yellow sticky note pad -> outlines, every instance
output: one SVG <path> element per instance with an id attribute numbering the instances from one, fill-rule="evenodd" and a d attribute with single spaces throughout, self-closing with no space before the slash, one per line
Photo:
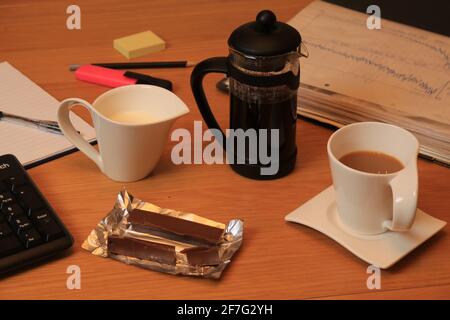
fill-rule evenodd
<path id="1" fill-rule="evenodd" d="M 160 51 L 165 49 L 165 41 L 152 32 L 150 31 L 147 31 L 139 33 L 113 40 L 113 45 L 116 50 L 129 59 L 142 56 L 150 53 Z"/>

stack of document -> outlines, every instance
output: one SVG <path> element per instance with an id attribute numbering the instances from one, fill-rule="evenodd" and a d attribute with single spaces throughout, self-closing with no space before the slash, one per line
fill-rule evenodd
<path id="1" fill-rule="evenodd" d="M 381 18 L 381 29 L 368 29 L 367 24 L 368 15 L 321 1 L 315 1 L 294 17 L 289 23 L 300 31 L 305 45 L 309 52 L 309 58 L 301 60 L 301 84 L 298 101 L 298 114 L 340 127 L 350 123 L 362 121 L 380 121 L 400 126 L 412 132 L 420 142 L 420 153 L 424 156 L 445 164 L 450 164 L 450 38 Z"/>

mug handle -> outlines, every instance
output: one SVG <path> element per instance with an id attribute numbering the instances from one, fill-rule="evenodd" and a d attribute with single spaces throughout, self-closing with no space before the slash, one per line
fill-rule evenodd
<path id="1" fill-rule="evenodd" d="M 414 221 L 417 206 L 418 186 L 418 178 L 416 161 L 411 162 L 404 170 L 392 179 L 389 183 L 392 191 L 393 201 L 393 218 L 384 222 L 383 226 L 392 231 L 408 231 L 411 227 Z"/>
<path id="2" fill-rule="evenodd" d="M 71 142 L 81 151 L 94 161 L 103 173 L 103 162 L 101 157 L 98 151 L 80 135 L 74 127 L 70 120 L 70 115 L 71 107 L 75 105 L 80 105 L 84 107 L 92 114 L 93 107 L 87 101 L 77 98 L 70 98 L 62 101 L 58 109 L 57 117 L 59 125 L 66 138 Z"/>
<path id="3" fill-rule="evenodd" d="M 190 80 L 191 86 L 192 91 L 197 104 L 200 111 L 206 123 L 210 129 L 216 129 L 221 131 L 222 137 L 221 141 L 224 142 L 224 138 L 225 136 L 223 131 L 220 127 L 212 112 L 203 89 L 203 80 L 206 74 L 211 73 L 222 73 L 227 74 L 228 70 L 228 57 L 214 57 L 205 60 L 196 65 L 192 72 Z M 223 142 L 223 147 L 225 144 Z"/>

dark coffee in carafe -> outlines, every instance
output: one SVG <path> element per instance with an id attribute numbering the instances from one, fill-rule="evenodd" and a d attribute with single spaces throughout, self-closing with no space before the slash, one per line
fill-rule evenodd
<path id="1" fill-rule="evenodd" d="M 231 89 L 230 98 L 230 129 L 242 129 L 246 131 L 254 129 L 256 134 L 256 142 L 250 138 L 244 140 L 246 154 L 242 155 L 237 153 L 239 140 L 229 140 L 226 142 L 234 145 L 227 144 L 227 148 L 232 147 L 234 151 L 232 168 L 239 173 L 243 172 L 249 175 L 258 176 L 262 179 L 264 178 L 260 171 L 263 166 L 267 167 L 271 166 L 279 170 L 273 175 L 266 175 L 269 179 L 283 176 L 290 172 L 295 167 L 297 149 L 296 144 L 296 119 L 297 97 L 296 92 L 287 96 L 282 100 L 267 99 L 263 101 L 259 99 L 254 100 L 239 96 Z M 265 155 L 270 156 L 272 160 L 278 162 L 268 164 L 262 159 Z M 230 87 L 238 85 L 232 80 L 230 80 Z M 251 143 L 255 144 L 252 154 Z M 276 135 L 271 131 L 277 131 Z M 276 155 L 271 153 L 275 151 Z"/>

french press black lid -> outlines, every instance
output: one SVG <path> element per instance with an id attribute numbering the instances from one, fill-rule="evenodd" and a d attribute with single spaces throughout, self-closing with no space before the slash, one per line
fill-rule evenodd
<path id="1" fill-rule="evenodd" d="M 283 22 L 277 21 L 275 14 L 269 10 L 264 10 L 258 13 L 255 21 L 243 24 L 232 32 L 228 40 L 228 46 L 246 55 L 255 56 L 272 56 L 284 54 L 292 51 L 296 51 L 300 45 L 302 40 L 300 33 L 293 27 Z"/>

